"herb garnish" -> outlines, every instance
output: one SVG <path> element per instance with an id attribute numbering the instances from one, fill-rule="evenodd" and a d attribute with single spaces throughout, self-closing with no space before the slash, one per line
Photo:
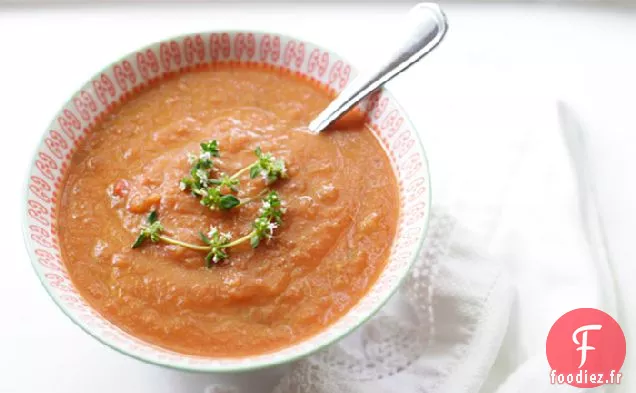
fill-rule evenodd
<path id="1" fill-rule="evenodd" d="M 158 221 L 157 212 L 153 210 L 150 214 L 148 218 L 147 217 L 148 226 L 142 226 L 140 233 L 136 240 L 132 246 L 132 248 L 137 248 L 141 246 L 145 240 L 149 239 L 153 242 L 159 241 L 159 235 L 163 229 L 162 224 Z"/>
<path id="2" fill-rule="evenodd" d="M 233 241 L 231 233 L 221 233 L 216 227 L 212 227 L 207 234 L 199 233 L 201 240 L 206 245 L 197 245 L 181 241 L 161 234 L 164 229 L 159 220 L 156 211 L 151 212 L 148 218 L 149 226 L 143 226 L 132 248 L 139 248 L 147 239 L 154 243 L 159 241 L 195 250 L 207 252 L 205 259 L 207 268 L 228 258 L 227 249 L 245 242 L 249 240 L 252 248 L 256 248 L 260 245 L 262 240 L 273 238 L 274 231 L 282 224 L 282 216 L 286 210 L 280 197 L 276 191 L 270 191 L 262 200 L 262 205 L 259 211 L 259 215 L 252 223 L 252 230 L 248 234 Z"/>
<path id="3" fill-rule="evenodd" d="M 258 247 L 264 239 L 272 239 L 275 230 L 282 224 L 282 216 L 286 210 L 278 193 L 265 188 L 258 195 L 241 200 L 231 193 L 239 193 L 240 175 L 249 172 L 251 180 L 261 175 L 267 186 L 279 179 L 288 177 L 284 160 L 276 158 L 269 153 L 263 153 L 259 146 L 254 152 L 258 160 L 229 176 L 221 172 L 218 178 L 213 178 L 212 173 L 215 169 L 213 157 L 221 157 L 218 140 L 211 140 L 200 144 L 200 155 L 188 154 L 188 161 L 191 166 L 189 176 L 183 178 L 178 185 L 182 191 L 189 190 L 195 196 L 200 197 L 200 203 L 212 209 L 228 210 L 245 204 L 262 197 L 262 204 L 258 216 L 252 223 L 250 233 L 232 241 L 232 233 L 221 233 L 216 227 L 212 227 L 207 233 L 199 232 L 199 236 L 204 245 L 192 244 L 163 235 L 164 227 L 160 222 L 156 211 L 151 212 L 147 220 L 147 225 L 142 226 L 139 234 L 131 248 L 138 248 L 148 240 L 153 243 L 162 242 L 199 251 L 206 251 L 206 268 L 228 258 L 227 249 L 249 241 L 252 248 Z"/>

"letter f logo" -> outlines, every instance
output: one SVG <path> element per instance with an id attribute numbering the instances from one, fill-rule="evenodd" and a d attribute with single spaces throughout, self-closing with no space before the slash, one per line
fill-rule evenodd
<path id="1" fill-rule="evenodd" d="M 579 369 L 586 363 L 587 350 L 594 350 L 597 348 L 587 345 L 588 341 L 588 331 L 593 330 L 601 330 L 602 326 L 600 325 L 585 325 L 575 330 L 572 336 L 572 339 L 575 344 L 580 345 L 576 350 L 581 352 L 581 362 L 578 367 Z M 580 343 L 578 339 L 577 335 L 582 332 L 582 339 Z"/>

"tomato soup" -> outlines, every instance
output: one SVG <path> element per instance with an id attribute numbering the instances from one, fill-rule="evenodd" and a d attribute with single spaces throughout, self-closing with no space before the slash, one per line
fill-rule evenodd
<path id="1" fill-rule="evenodd" d="M 326 328 L 349 310 L 368 290 L 385 266 L 396 231 L 399 203 L 396 180 L 388 158 L 375 136 L 360 121 L 342 122 L 317 136 L 307 132 L 307 125 L 333 99 L 329 93 L 301 78 L 271 70 L 230 66 L 222 68 L 192 72 L 175 76 L 145 90 L 116 108 L 87 135 L 72 158 L 60 198 L 58 226 L 62 255 L 75 286 L 93 308 L 124 331 L 153 344 L 185 354 L 219 357 L 245 356 L 272 351 L 298 342 Z M 260 203 L 248 203 L 227 211 L 211 210 L 179 185 L 191 167 L 187 153 L 198 153 L 200 142 L 214 139 L 219 142 L 220 156 L 213 159 L 219 171 L 231 174 L 253 162 L 256 147 L 285 160 L 287 177 L 270 185 L 286 203 L 286 211 L 274 237 L 252 249 L 249 242 L 231 248 L 229 259 L 206 267 L 203 252 L 160 242 L 150 242 L 138 248 L 131 247 L 151 211 L 156 211 L 169 235 L 194 244 L 202 244 L 198 233 L 213 226 L 236 237 L 249 233 Z M 238 196 L 257 195 L 265 187 L 262 181 L 242 175 Z"/>

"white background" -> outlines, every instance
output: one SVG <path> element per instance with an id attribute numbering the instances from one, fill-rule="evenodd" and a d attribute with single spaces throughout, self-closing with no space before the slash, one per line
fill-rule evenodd
<path id="1" fill-rule="evenodd" d="M 212 377 L 164 370 L 129 359 L 99 345 L 77 328 L 53 305 L 33 274 L 23 246 L 20 230 L 22 189 L 26 167 L 36 143 L 55 111 L 69 95 L 96 71 L 123 54 L 162 37 L 200 30 L 231 28 L 272 30 L 305 38 L 337 51 L 361 68 L 372 64 L 376 50 L 390 43 L 388 33 L 396 28 L 408 3 L 330 5 L 259 4 L 202 4 L 178 5 L 37 8 L 0 7 L 0 111 L 3 140 L 0 160 L 5 176 L 0 202 L 5 211 L 0 229 L 3 251 L 0 292 L 0 392 L 146 392 L 203 392 Z M 631 282 L 636 277 L 633 224 L 636 220 L 636 189 L 633 172 L 636 167 L 636 121 L 634 117 L 636 77 L 636 9 L 583 6 L 563 6 L 558 2 L 540 5 L 473 5 L 451 4 L 444 6 L 452 26 L 444 43 L 433 55 L 390 84 L 391 89 L 424 132 L 424 139 L 444 130 L 426 130 L 426 111 L 445 111 L 451 116 L 461 116 L 462 107 L 437 107 L 432 103 L 437 95 L 510 96 L 534 95 L 565 100 L 575 108 L 589 137 L 604 219 L 610 239 L 611 255 L 618 272 L 624 311 L 634 304 L 636 288 Z M 636 315 L 621 314 L 621 323 L 628 336 L 628 360 L 634 350 Z M 624 391 L 636 391 L 631 379 L 636 379 L 636 370 L 625 369 Z M 474 103 L 481 106 L 488 102 L 485 98 Z"/>

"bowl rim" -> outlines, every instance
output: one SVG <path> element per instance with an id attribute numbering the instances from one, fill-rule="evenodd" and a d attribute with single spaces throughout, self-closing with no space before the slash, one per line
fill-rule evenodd
<path id="1" fill-rule="evenodd" d="M 22 200 L 22 229 L 23 239 L 32 268 L 49 297 L 70 320 L 83 331 L 103 345 L 121 354 L 138 360 L 145 363 L 185 372 L 234 374 L 270 368 L 290 363 L 302 359 L 338 342 L 348 336 L 375 316 L 396 293 L 406 279 L 416 260 L 420 258 L 429 229 L 432 195 L 432 185 L 428 157 L 419 133 L 407 113 L 392 93 L 384 86 L 379 89 L 384 95 L 393 100 L 393 104 L 403 113 L 405 122 L 411 124 L 416 145 L 422 153 L 423 165 L 427 181 L 427 197 L 422 228 L 417 237 L 414 256 L 407 262 L 405 270 L 378 302 L 370 307 L 370 312 L 358 321 L 345 328 L 339 333 L 313 346 L 289 356 L 230 366 L 193 364 L 183 365 L 175 364 L 172 360 L 153 359 L 149 356 L 134 353 L 101 337 L 77 318 L 72 311 L 62 304 L 46 282 L 43 273 L 37 269 L 33 245 L 28 233 L 28 202 L 30 173 L 35 164 L 37 154 L 46 139 L 46 130 L 42 134 L 34 148 L 24 178 Z M 107 64 L 87 78 L 83 79 L 82 85 L 71 91 L 70 96 L 60 107 L 71 101 L 75 94 L 80 91 L 84 85 L 137 51 L 155 46 L 170 40 L 181 40 L 193 35 L 228 34 L 235 35 L 240 33 L 265 34 L 273 34 L 285 39 L 299 39 L 303 42 L 323 51 L 337 55 L 342 61 L 348 63 L 353 71 L 359 70 L 346 57 L 313 41 L 301 37 L 269 30 L 249 29 L 210 29 L 182 33 L 177 35 L 168 35 L 137 47 Z M 181 356 L 191 356 L 161 347 L 126 332 L 125 333 L 141 341 L 144 345 L 170 351 Z M 262 356 L 273 355 L 285 348 L 278 349 L 257 354 Z M 57 115 L 56 111 L 44 129 L 53 122 Z M 106 319 L 99 312 L 89 305 L 100 317 Z M 307 340 L 315 335 L 310 335 L 296 344 Z M 207 359 L 215 359 L 214 357 L 201 357 Z M 340 317 L 341 318 L 349 313 L 351 309 Z M 368 291 L 358 301 L 367 296 Z M 219 357 L 217 359 L 226 359 L 229 357 Z M 321 330 L 329 329 L 330 325 Z"/>

